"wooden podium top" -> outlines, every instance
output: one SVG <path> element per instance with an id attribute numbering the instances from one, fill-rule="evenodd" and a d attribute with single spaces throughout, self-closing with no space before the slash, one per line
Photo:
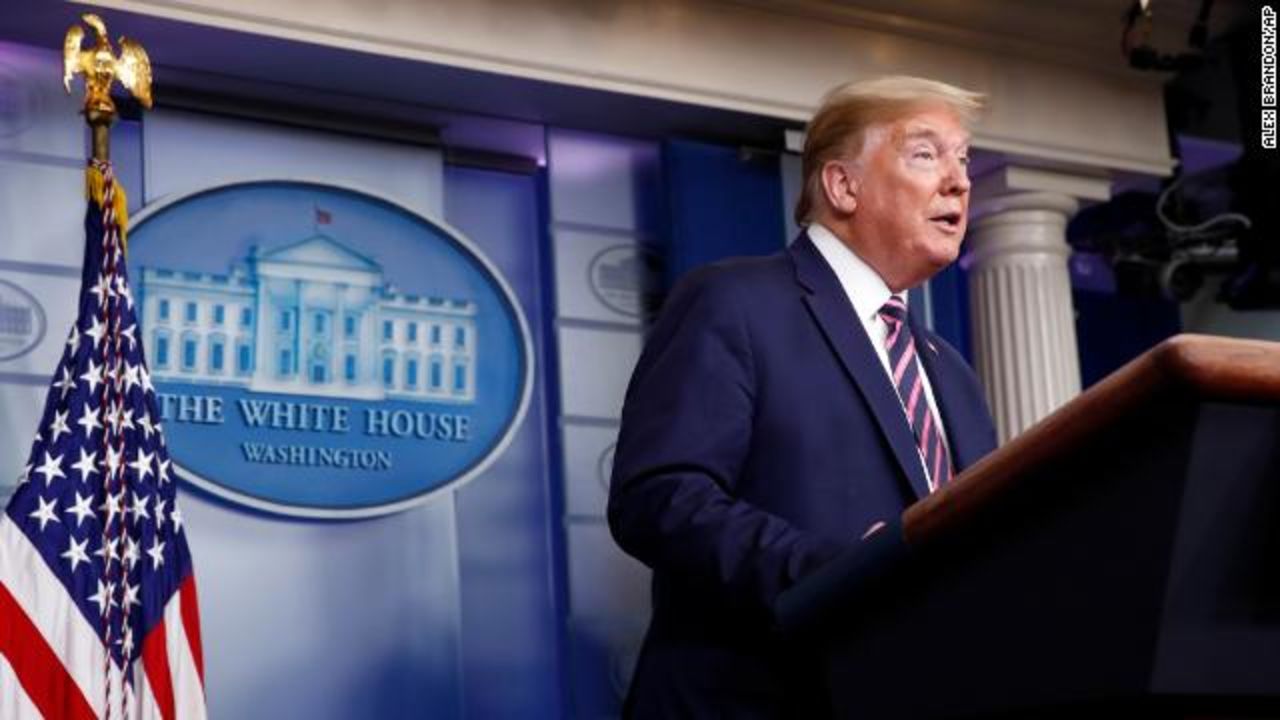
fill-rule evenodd
<path id="1" fill-rule="evenodd" d="M 1138 406 L 1160 396 L 1265 404 L 1280 403 L 1280 343 L 1185 334 L 1168 339 L 1130 362 L 979 462 L 946 486 L 909 507 L 902 515 L 903 531 L 909 547 L 921 548 L 946 536 L 959 525 L 1006 494 L 1030 469 L 1102 432 L 1116 432 L 1115 424 Z"/>

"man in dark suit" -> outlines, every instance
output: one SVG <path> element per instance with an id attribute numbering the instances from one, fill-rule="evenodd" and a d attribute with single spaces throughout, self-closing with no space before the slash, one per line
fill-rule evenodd
<path id="1" fill-rule="evenodd" d="M 805 657 L 771 632 L 770 607 L 781 592 L 828 561 L 856 547 L 913 503 L 995 448 L 995 432 L 978 380 L 957 352 L 906 312 L 906 293 L 956 259 L 965 230 L 970 185 L 966 171 L 970 120 L 978 108 L 978 95 L 919 78 L 893 77 L 842 86 L 830 93 L 808 127 L 803 159 L 804 193 L 796 217 L 807 229 L 790 248 L 773 256 L 718 262 L 687 275 L 669 295 L 628 387 L 609 498 L 609 524 L 621 548 L 653 568 L 653 614 L 626 706 L 631 717 L 809 717 L 823 712 L 821 682 Z"/>

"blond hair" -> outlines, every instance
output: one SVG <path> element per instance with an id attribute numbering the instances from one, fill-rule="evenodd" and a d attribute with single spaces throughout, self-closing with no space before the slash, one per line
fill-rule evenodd
<path id="1" fill-rule="evenodd" d="M 903 118 L 923 105 L 941 104 L 951 109 L 967 127 L 972 124 L 982 106 L 983 95 L 937 81 L 912 76 L 889 76 L 843 84 L 829 91 L 807 127 L 802 159 L 802 191 L 795 210 L 795 221 L 802 225 L 812 220 L 816 201 L 822 194 L 821 178 L 822 168 L 830 160 L 856 155 L 861 152 L 869 127 Z"/>

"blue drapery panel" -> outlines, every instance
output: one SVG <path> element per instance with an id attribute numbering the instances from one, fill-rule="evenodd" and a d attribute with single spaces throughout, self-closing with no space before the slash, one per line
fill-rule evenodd
<path id="1" fill-rule="evenodd" d="M 689 270 L 726 257 L 770 254 L 786 245 L 785 214 L 790 210 L 782 207 L 783 191 L 777 155 L 689 141 L 667 141 L 662 149 L 670 219 L 666 264 L 668 287 Z"/>

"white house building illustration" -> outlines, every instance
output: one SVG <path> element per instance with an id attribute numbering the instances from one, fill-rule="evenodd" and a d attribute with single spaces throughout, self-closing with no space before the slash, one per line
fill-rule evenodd
<path id="1" fill-rule="evenodd" d="M 254 391 L 379 400 L 384 398 L 465 403 L 475 402 L 476 307 L 473 301 L 425 297 L 403 293 L 385 282 L 381 265 L 321 233 L 260 254 L 256 248 L 225 275 L 143 267 L 138 292 L 151 372 L 157 380 L 237 385 Z"/>

